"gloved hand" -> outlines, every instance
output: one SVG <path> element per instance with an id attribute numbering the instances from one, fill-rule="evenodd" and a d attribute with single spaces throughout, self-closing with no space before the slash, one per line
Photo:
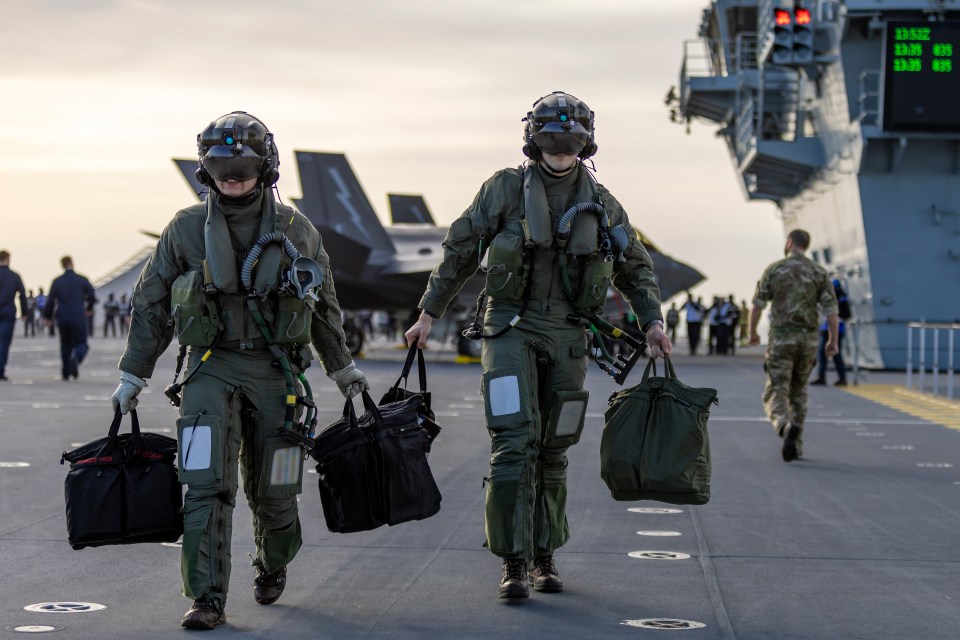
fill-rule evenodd
<path id="1" fill-rule="evenodd" d="M 125 371 L 121 371 L 120 383 L 110 399 L 115 411 L 118 407 L 122 414 L 127 414 L 130 410 L 135 409 L 138 403 L 137 396 L 144 387 L 148 386 L 147 381 Z"/>
<path id="2" fill-rule="evenodd" d="M 349 365 L 337 371 L 328 373 L 328 377 L 336 383 L 344 397 L 349 399 L 359 394 L 363 391 L 369 389 L 369 384 L 365 376 L 362 371 L 358 370 L 352 361 Z"/>

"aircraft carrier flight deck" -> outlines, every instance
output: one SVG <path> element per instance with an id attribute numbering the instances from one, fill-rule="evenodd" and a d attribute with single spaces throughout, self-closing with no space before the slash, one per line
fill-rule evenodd
<path id="1" fill-rule="evenodd" d="M 233 569 L 224 625 L 203 637 L 311 639 L 423 639 L 617 638 L 946 640 L 960 637 L 960 438 L 957 403 L 903 392 L 903 373 L 870 373 L 849 388 L 812 387 L 803 459 L 786 465 L 781 459 L 779 439 L 764 418 L 760 398 L 764 377 L 759 349 L 742 351 L 735 356 L 674 357 L 678 377 L 689 385 L 718 388 L 720 401 L 709 421 L 713 468 L 712 500 L 701 507 L 612 500 L 598 472 L 603 412 L 615 384 L 592 365 L 586 383 L 591 395 L 583 439 L 570 450 L 568 513 L 572 539 L 555 556 L 566 590 L 558 594 L 533 592 L 528 600 L 510 604 L 496 597 L 501 562 L 483 547 L 483 477 L 488 473 L 489 439 L 484 426 L 479 366 L 455 364 L 453 351 L 428 350 L 428 378 L 438 422 L 444 427 L 428 459 L 443 496 L 441 512 L 426 520 L 344 536 L 326 531 L 314 473 L 306 473 L 299 505 L 305 545 L 290 567 L 286 591 L 275 605 L 255 604 L 248 555 L 253 549 L 249 510 L 238 494 L 233 536 Z M 72 550 L 66 540 L 63 483 L 68 467 L 58 464 L 61 452 L 104 435 L 111 419 L 109 400 L 117 382 L 122 339 L 94 339 L 77 382 L 60 381 L 57 339 L 38 337 L 14 340 L 5 382 L 1 383 L 0 514 L 0 639 L 43 630 L 73 640 L 186 637 L 178 621 L 191 602 L 180 595 L 179 549 L 174 545 L 150 544 Z M 177 415 L 161 391 L 172 376 L 174 350 L 168 350 L 139 402 L 142 428 L 171 434 Z M 377 398 L 397 377 L 404 351 L 381 341 L 359 362 Z M 334 421 L 342 411 L 343 399 L 317 365 L 307 371 L 320 407 L 320 425 Z M 640 381 L 636 370 L 626 385 Z"/>

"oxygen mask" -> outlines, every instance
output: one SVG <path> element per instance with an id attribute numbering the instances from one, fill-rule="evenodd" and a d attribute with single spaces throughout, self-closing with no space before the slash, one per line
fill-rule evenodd
<path id="1" fill-rule="evenodd" d="M 293 260 L 290 267 L 284 274 L 284 282 L 281 288 L 284 292 L 294 295 L 301 300 L 310 297 L 318 302 L 319 298 L 317 291 L 322 285 L 323 279 L 323 273 L 319 264 L 312 259 L 304 256 L 300 256 Z"/>

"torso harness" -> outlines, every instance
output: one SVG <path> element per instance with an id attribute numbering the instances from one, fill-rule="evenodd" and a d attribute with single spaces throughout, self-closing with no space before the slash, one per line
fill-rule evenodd
<path id="1" fill-rule="evenodd" d="M 302 370 L 309 365 L 299 367 L 300 371 L 295 374 L 288 353 L 277 344 L 274 332 L 268 325 L 259 306 L 266 296 L 257 294 L 253 282 L 253 271 L 265 247 L 272 243 L 279 243 L 291 261 L 289 269 L 282 274 L 282 281 L 277 290 L 278 296 L 294 296 L 302 300 L 308 297 L 319 300 L 316 291 L 322 284 L 323 275 L 319 265 L 312 259 L 301 255 L 291 241 L 280 230 L 262 235 L 255 243 L 243 261 L 240 272 L 240 280 L 245 292 L 245 304 L 272 354 L 277 360 L 283 373 L 286 387 L 284 421 L 278 432 L 281 436 L 305 449 L 305 453 L 312 449 L 317 421 L 317 411 L 309 383 Z M 216 338 L 198 363 L 185 377 L 182 383 L 175 382 L 182 368 L 186 347 L 181 347 L 177 360 L 177 368 L 173 383 L 165 389 L 165 393 L 175 407 L 180 405 L 179 392 L 196 374 L 212 353 L 223 333 L 223 326 L 221 322 Z M 303 422 L 296 422 L 296 408 L 298 404 L 307 406 Z M 295 376 L 303 386 L 304 396 L 298 396 L 294 381 Z"/>
<path id="2" fill-rule="evenodd" d="M 598 286 L 590 281 L 589 269 L 584 269 L 578 290 L 574 290 L 569 270 L 568 245 L 574 220 L 582 213 L 594 214 L 598 222 L 597 242 L 599 258 L 604 264 L 627 260 L 623 255 L 630 240 L 622 226 L 610 229 L 608 217 L 602 204 L 591 202 L 583 202 L 569 207 L 558 219 L 553 231 L 554 242 L 559 250 L 556 257 L 562 291 L 567 300 L 574 306 L 575 313 L 567 315 L 567 321 L 582 325 L 590 333 L 593 346 L 592 354 L 599 367 L 621 385 L 644 351 L 645 344 L 604 320 L 584 304 L 584 299 L 590 297 L 591 292 L 584 292 L 585 288 Z M 466 338 L 475 340 L 498 338 L 520 323 L 527 309 L 531 295 L 533 276 L 533 255 L 535 250 L 524 211 L 520 221 L 524 233 L 523 268 L 527 278 L 517 314 L 502 328 L 491 334 L 482 333 L 481 315 L 485 309 L 487 293 L 485 289 L 479 294 L 474 322 L 461 333 Z M 626 342 L 634 351 L 628 359 L 621 355 L 611 356 L 601 334 Z M 478 251 L 478 262 L 482 260 L 486 236 L 481 236 Z M 606 297 L 605 286 L 603 292 L 592 292 L 594 299 Z"/>

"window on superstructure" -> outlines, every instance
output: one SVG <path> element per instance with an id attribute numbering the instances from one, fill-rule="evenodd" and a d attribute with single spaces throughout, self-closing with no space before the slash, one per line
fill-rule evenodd
<path id="1" fill-rule="evenodd" d="M 823 248 L 823 261 L 825 265 L 830 265 L 832 261 L 831 252 L 830 248 Z"/>

